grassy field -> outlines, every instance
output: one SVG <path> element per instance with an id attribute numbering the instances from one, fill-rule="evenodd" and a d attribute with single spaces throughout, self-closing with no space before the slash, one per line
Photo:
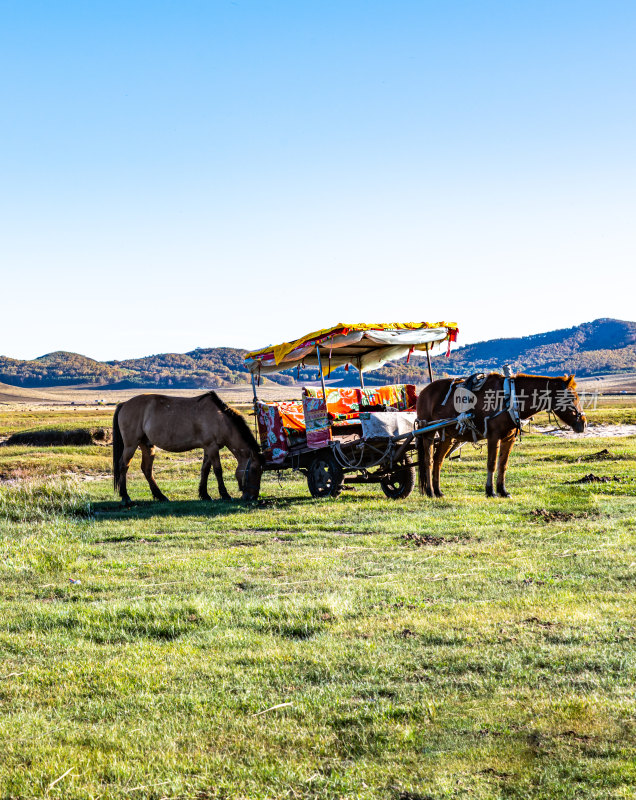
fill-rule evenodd
<path id="1" fill-rule="evenodd" d="M 123 511 L 112 497 L 109 447 L 0 448 L 0 718 L 0 798 L 381 798 L 391 800 L 439 800 L 446 798 L 633 798 L 636 794 L 636 635 L 634 593 L 636 525 L 636 438 L 560 440 L 533 434 L 513 452 L 508 484 L 513 500 L 485 499 L 485 454 L 469 447 L 445 472 L 445 499 L 390 502 L 375 486 L 348 488 L 337 501 L 311 501 L 303 476 L 267 474 L 259 505 L 195 501 L 200 454 L 160 455 L 156 463 L 157 482 L 174 502 L 154 505 L 135 461 L 130 488 L 137 507 Z M 35 427 L 92 427 L 109 423 L 109 409 L 0 409 L 0 435 Z M 636 411 L 620 403 L 596 411 L 598 421 L 636 421 Z M 572 483 L 591 473 L 613 479 L 603 483 Z M 225 462 L 229 490 L 238 495 L 230 459 Z"/>

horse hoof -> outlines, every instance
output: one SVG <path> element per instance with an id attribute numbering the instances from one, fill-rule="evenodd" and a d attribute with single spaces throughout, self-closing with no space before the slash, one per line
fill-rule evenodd
<path id="1" fill-rule="evenodd" d="M 512 495 L 507 491 L 506 490 L 500 491 L 498 490 L 497 494 L 501 497 L 504 498 L 511 498 Z"/>
<path id="2" fill-rule="evenodd" d="M 487 498 L 495 498 L 496 495 L 492 489 L 486 489 L 486 491 L 485 493 Z"/>
<path id="3" fill-rule="evenodd" d="M 212 497 L 208 494 L 200 494 L 199 497 L 200 501 L 207 502 L 212 501 Z"/>
<path id="4" fill-rule="evenodd" d="M 159 495 L 161 496 L 157 496 L 153 499 L 158 502 L 170 502 L 169 498 L 168 498 L 164 495 Z"/>
<path id="5" fill-rule="evenodd" d="M 438 491 L 435 491 L 435 497 L 438 498 L 442 498 L 444 497 L 444 493 L 440 490 L 436 490 Z"/>

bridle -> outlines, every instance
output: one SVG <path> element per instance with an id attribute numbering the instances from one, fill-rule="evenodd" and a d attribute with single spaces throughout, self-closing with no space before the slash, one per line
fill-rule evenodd
<path id="1" fill-rule="evenodd" d="M 575 421 L 576 423 L 580 423 L 584 417 L 585 415 L 581 407 L 581 410 L 575 405 Z M 579 402 L 579 408 L 580 406 L 580 400 Z"/>
<path id="2" fill-rule="evenodd" d="M 245 467 L 242 471 L 243 475 L 243 486 L 242 491 L 245 492 L 247 488 L 248 484 L 251 467 L 253 459 L 253 454 L 250 454 Z"/>
<path id="3" fill-rule="evenodd" d="M 575 424 L 583 427 L 584 431 L 587 425 L 587 420 L 585 419 L 585 415 L 582 409 L 580 410 L 575 405 Z M 580 407 L 580 402 L 579 405 Z"/>
<path id="4" fill-rule="evenodd" d="M 248 459 L 245 467 L 242 471 L 243 475 L 243 491 L 245 491 L 247 484 L 249 476 L 252 458 L 251 454 Z"/>
<path id="5" fill-rule="evenodd" d="M 572 407 L 574 411 L 574 424 L 581 423 L 585 415 L 581 405 L 580 400 L 577 394 L 576 398 L 576 402 L 572 402 Z M 556 425 L 561 431 L 567 429 L 559 424 L 559 417 L 554 409 L 550 409 L 548 412 L 548 418 L 552 415 Z M 568 423 L 567 423 L 568 427 L 574 427 Z"/>

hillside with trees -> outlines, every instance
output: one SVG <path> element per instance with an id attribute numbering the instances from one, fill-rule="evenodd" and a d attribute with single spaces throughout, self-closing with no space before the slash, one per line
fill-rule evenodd
<path id="1" fill-rule="evenodd" d="M 0 355 L 0 382 L 26 388 L 61 386 L 105 386 L 133 388 L 196 388 L 229 386 L 249 382 L 249 375 L 243 361 L 246 350 L 221 347 L 217 348 L 198 348 L 185 354 L 167 353 L 120 361 L 101 362 L 76 353 L 57 351 L 32 360 L 23 361 Z M 607 319 L 600 319 L 574 327 L 520 338 L 496 339 L 456 348 L 448 359 L 439 355 L 433 360 L 436 376 L 466 374 L 500 369 L 502 364 L 509 363 L 518 370 L 551 374 L 574 373 L 582 377 L 603 374 L 615 374 L 636 369 L 636 322 Z M 382 369 L 367 374 L 364 381 L 370 385 L 407 382 L 421 384 L 428 382 L 425 358 L 413 356 L 408 363 L 405 359 L 387 364 Z M 285 373 L 268 376 L 262 380 L 285 385 L 318 379 L 316 368 L 289 369 Z M 351 385 L 357 384 L 357 370 L 340 368 L 329 377 Z"/>
<path id="2" fill-rule="evenodd" d="M 602 318 L 578 326 L 520 338 L 496 339 L 472 344 L 456 349 L 447 360 L 446 369 L 450 374 L 462 374 L 499 369 L 503 363 L 508 363 L 518 370 L 551 374 L 574 373 L 582 377 L 632 370 L 636 369 L 636 322 Z"/>
<path id="3" fill-rule="evenodd" d="M 55 352 L 27 362 L 0 356 L 0 383 L 31 388 L 41 387 L 89 385 L 97 387 L 108 385 L 114 388 L 197 388 L 230 386 L 249 382 L 250 377 L 243 360 L 246 350 L 230 348 L 199 348 L 186 354 L 168 353 L 121 361 L 99 362 L 75 353 Z M 408 365 L 406 359 L 388 364 L 382 369 L 369 374 L 364 380 L 371 385 L 399 382 L 424 383 L 427 379 L 426 361 L 414 356 Z M 262 377 L 261 381 L 293 386 L 297 381 L 313 381 L 318 379 L 317 368 L 304 367 L 299 371 L 293 368 L 282 373 Z M 353 369 L 348 373 L 341 367 L 329 377 L 357 386 L 357 371 Z"/>
<path id="4" fill-rule="evenodd" d="M 108 384 L 120 379 L 120 372 L 110 365 L 76 353 L 61 351 L 56 351 L 32 360 L 22 361 L 0 355 L 0 382 L 12 385 L 28 387 L 67 386 L 82 384 Z"/>

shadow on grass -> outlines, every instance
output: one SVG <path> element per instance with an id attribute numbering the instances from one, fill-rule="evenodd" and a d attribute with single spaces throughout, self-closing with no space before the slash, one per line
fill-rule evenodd
<path id="1" fill-rule="evenodd" d="M 243 501 L 237 498 L 227 501 L 218 500 L 202 501 L 196 499 L 165 502 L 149 500 L 134 501 L 132 506 L 126 507 L 119 501 L 101 501 L 92 504 L 93 513 L 97 516 L 105 516 L 121 519 L 144 519 L 168 517 L 190 517 L 195 516 L 217 518 L 270 510 L 278 510 L 305 505 L 314 505 L 316 509 L 336 503 L 344 503 L 351 504 L 368 502 L 369 496 L 346 493 L 346 497 L 336 498 L 315 499 L 307 494 L 278 497 L 261 498 L 257 501 Z M 392 500 L 385 500 L 390 505 Z"/>
<path id="2" fill-rule="evenodd" d="M 307 496 L 292 496 L 291 497 L 264 499 L 248 502 L 237 499 L 230 501 L 214 500 L 210 501 L 190 500 L 183 500 L 164 502 L 148 500 L 142 501 L 134 501 L 132 506 L 127 507 L 117 501 L 109 501 L 95 502 L 92 507 L 95 516 L 107 516 L 122 519 L 143 519 L 167 517 L 185 517 L 198 516 L 215 518 L 250 513 L 272 509 L 279 509 L 298 505 L 336 501 L 317 501 Z"/>
<path id="3" fill-rule="evenodd" d="M 165 502 L 151 501 L 134 501 L 132 505 L 127 507 L 116 501 L 107 501 L 94 503 L 93 508 L 95 515 L 116 517 L 122 519 L 143 519 L 167 517 L 189 517 L 194 516 L 215 517 L 246 513 L 257 508 L 256 504 L 245 503 L 240 501 L 209 501 L 189 500 Z"/>

